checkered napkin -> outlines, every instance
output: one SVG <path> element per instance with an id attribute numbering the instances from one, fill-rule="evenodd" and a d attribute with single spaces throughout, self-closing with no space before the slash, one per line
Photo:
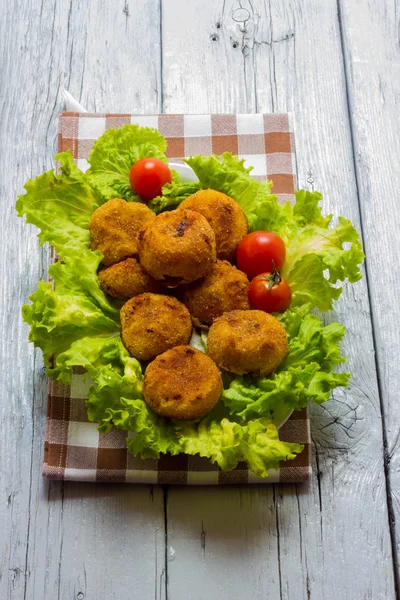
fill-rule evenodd
<path id="1" fill-rule="evenodd" d="M 49 388 L 43 473 L 47 478 L 86 481 L 105 481 L 156 484 L 224 484 L 288 482 L 303 482 L 309 480 L 311 474 L 310 457 L 310 436 L 308 410 L 296 411 L 280 429 L 281 440 L 305 444 L 304 451 L 293 460 L 281 463 L 279 471 L 271 470 L 267 479 L 257 477 L 250 472 L 244 463 L 232 471 L 224 472 L 208 460 L 197 456 L 180 455 L 175 457 L 164 455 L 158 460 L 137 458 L 127 452 L 125 442 L 126 432 L 115 429 L 107 434 L 99 433 L 96 424 L 88 421 L 85 401 L 91 383 L 81 368 L 75 368 L 70 387 L 54 381 L 49 384 Z M 291 116 L 286 114 L 200 115 L 159 115 L 149 116 L 77 113 L 68 112 L 60 115 L 59 134 L 59 151 L 70 149 L 78 166 L 85 171 L 88 165 L 86 160 L 94 142 L 104 131 L 130 123 L 158 128 L 168 142 L 167 156 L 170 162 L 182 162 L 182 158 L 196 154 L 231 152 L 245 159 L 247 165 L 255 167 L 252 173 L 256 179 L 272 179 L 274 191 L 282 201 L 294 199 L 295 177 L 295 158 Z"/>

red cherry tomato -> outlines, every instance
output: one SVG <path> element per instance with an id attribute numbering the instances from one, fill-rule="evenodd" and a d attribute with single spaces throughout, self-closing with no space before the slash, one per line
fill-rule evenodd
<path id="1" fill-rule="evenodd" d="M 284 312 L 290 305 L 292 296 L 291 289 L 287 281 L 281 277 L 278 270 L 258 275 L 250 282 L 248 294 L 250 304 L 255 309 L 261 310 L 269 313 L 276 312 Z"/>
<path id="2" fill-rule="evenodd" d="M 144 158 L 136 162 L 132 167 L 130 171 L 130 184 L 134 191 L 145 201 L 149 201 L 162 194 L 162 186 L 172 181 L 172 175 L 168 166 L 160 160 L 155 158 Z"/>
<path id="3" fill-rule="evenodd" d="M 285 261 L 286 251 L 285 245 L 282 239 L 274 233 L 265 231 L 258 231 L 249 234 L 243 238 L 237 249 L 237 266 L 251 279 L 261 273 L 272 272 L 274 268 L 281 269 Z"/>

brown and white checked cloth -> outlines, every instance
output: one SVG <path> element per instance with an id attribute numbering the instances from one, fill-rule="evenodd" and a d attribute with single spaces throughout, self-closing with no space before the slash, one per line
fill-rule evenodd
<path id="1" fill-rule="evenodd" d="M 273 181 L 273 191 L 282 201 L 294 199 L 295 175 L 295 155 L 292 119 L 290 114 L 184 115 L 157 115 L 143 116 L 124 114 L 99 114 L 66 112 L 60 116 L 59 127 L 59 151 L 70 149 L 78 167 L 85 171 L 88 167 L 87 158 L 95 140 L 107 130 L 120 127 L 128 123 L 157 128 L 167 141 L 168 145 L 166 154 L 170 162 L 182 162 L 183 158 L 198 154 L 209 155 L 229 151 L 244 159 L 246 165 L 253 167 L 252 176 L 261 180 L 268 178 Z"/>
<path id="2" fill-rule="evenodd" d="M 85 381 L 83 370 L 76 367 L 70 387 L 57 382 L 50 382 L 49 389 L 43 473 L 47 478 L 68 480 L 197 485 L 288 482 L 306 482 L 311 477 L 310 435 L 308 409 L 294 413 L 280 429 L 280 438 L 285 441 L 305 444 L 304 451 L 292 461 L 281 463 L 279 471 L 271 470 L 267 479 L 257 477 L 250 472 L 244 463 L 232 471 L 224 472 L 208 460 L 197 456 L 180 455 L 175 457 L 164 455 L 159 460 L 134 458 L 127 450 L 125 442 L 126 432 L 115 429 L 108 434 L 98 433 L 97 425 L 88 421 L 85 400 L 91 383 L 88 377 Z M 269 178 L 273 181 L 273 190 L 281 200 L 293 200 L 295 185 L 295 160 L 292 121 L 289 114 L 202 115 L 163 115 L 143 116 L 120 114 L 63 113 L 60 117 L 59 132 L 59 151 L 70 149 L 77 164 L 84 171 L 87 167 L 87 158 L 94 141 L 105 131 L 130 122 L 157 128 L 166 137 L 168 144 L 167 156 L 171 162 L 182 162 L 182 158 L 199 153 L 206 154 L 230 151 L 245 159 L 247 165 L 254 167 L 253 176 L 259 179 Z"/>

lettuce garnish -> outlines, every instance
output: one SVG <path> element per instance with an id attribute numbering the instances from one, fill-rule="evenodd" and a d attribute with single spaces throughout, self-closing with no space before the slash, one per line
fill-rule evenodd
<path id="1" fill-rule="evenodd" d="M 224 390 L 221 400 L 209 414 L 199 420 L 187 422 L 164 419 L 152 412 L 144 402 L 142 390 L 143 374 L 141 364 L 128 353 L 120 338 L 119 303 L 104 294 L 98 283 L 97 270 L 103 255 L 90 250 L 89 219 L 94 210 L 109 199 L 120 196 L 130 202 L 139 200 L 128 183 L 130 166 L 142 157 L 154 156 L 166 162 L 166 142 L 157 130 L 127 124 L 120 129 L 108 131 L 95 142 L 89 158 L 90 169 L 84 174 L 77 168 L 70 153 L 65 151 L 55 157 L 60 166 L 59 174 L 49 171 L 28 182 L 16 205 L 18 214 L 40 229 L 39 240 L 52 244 L 61 260 L 48 269 L 53 283 L 40 281 L 36 292 L 30 296 L 31 303 L 23 306 L 23 318 L 30 326 L 30 341 L 42 349 L 48 377 L 69 383 L 74 367 L 84 367 L 92 382 L 87 402 L 89 419 L 99 423 L 100 432 L 109 432 L 113 425 L 133 434 L 126 439 L 129 451 L 144 458 L 158 458 L 162 452 L 200 454 L 227 470 L 233 469 L 239 461 L 245 461 L 255 474 L 265 478 L 270 468 L 278 468 L 280 461 L 293 459 L 302 449 L 302 445 L 280 441 L 277 426 L 284 416 L 313 402 L 325 402 L 335 387 L 347 385 L 350 373 L 335 371 L 335 367 L 344 361 L 338 345 L 344 334 L 344 327 L 336 322 L 324 327 L 319 316 L 310 313 L 311 308 L 327 311 L 339 296 L 343 281 L 354 282 L 361 278 L 360 267 L 363 257 L 359 235 L 349 220 L 339 217 L 337 226 L 331 227 L 332 216 L 323 216 L 320 208 L 321 194 L 304 191 L 297 191 L 295 205 L 280 204 L 271 189 L 271 183 L 255 181 L 242 161 L 228 153 L 218 156 L 196 156 L 186 160 L 198 177 L 198 183 L 183 183 L 175 172 L 172 183 L 164 186 L 162 195 L 149 205 L 156 212 L 176 208 L 182 200 L 199 189 L 211 188 L 225 193 L 239 202 L 247 216 L 251 231 L 265 229 L 278 233 L 287 245 L 287 257 L 283 273 L 293 291 L 292 305 L 280 318 L 288 333 L 290 353 L 274 374 L 263 378 L 224 376 Z M 206 352 L 206 336 L 203 332 L 193 341 Z"/>

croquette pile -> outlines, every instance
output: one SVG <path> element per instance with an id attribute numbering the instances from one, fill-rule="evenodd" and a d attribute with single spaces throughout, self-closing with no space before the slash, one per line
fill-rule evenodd
<path id="1" fill-rule="evenodd" d="M 91 248 L 103 254 L 102 267 L 98 274 L 101 287 L 108 295 L 125 302 L 121 309 L 121 335 L 123 343 L 132 356 L 146 363 L 143 390 L 146 403 L 159 415 L 167 418 L 188 420 L 200 418 L 209 412 L 219 400 L 223 389 L 220 369 L 241 375 L 249 373 L 258 376 L 267 376 L 276 369 L 288 353 L 287 335 L 283 326 L 273 315 L 249 308 L 248 294 L 249 282 L 246 275 L 233 265 L 237 247 L 248 231 L 247 219 L 239 204 L 225 194 L 209 189 L 199 191 L 182 202 L 178 209 L 155 215 L 145 204 L 115 198 L 105 203 L 94 212 L 90 220 Z M 208 329 L 208 355 L 189 345 L 193 327 Z"/>

